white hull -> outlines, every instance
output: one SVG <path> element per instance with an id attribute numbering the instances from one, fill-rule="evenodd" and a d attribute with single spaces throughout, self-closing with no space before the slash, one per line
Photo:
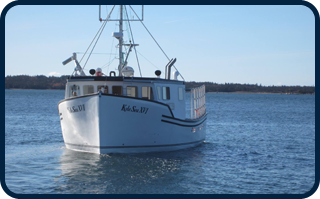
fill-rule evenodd
<path id="1" fill-rule="evenodd" d="M 104 94 L 93 94 L 84 96 L 66 99 L 60 102 L 58 106 L 63 137 L 67 148 L 74 150 L 101 154 L 110 153 L 130 153 L 153 152 L 178 150 L 195 146 L 203 142 L 206 134 L 206 115 L 196 120 L 184 120 L 175 118 L 169 106 L 164 103 L 136 98 Z"/>

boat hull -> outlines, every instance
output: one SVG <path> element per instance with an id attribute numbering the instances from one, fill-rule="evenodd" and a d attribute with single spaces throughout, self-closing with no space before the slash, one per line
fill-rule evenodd
<path id="1" fill-rule="evenodd" d="M 205 140 L 206 130 L 206 115 L 196 120 L 184 120 L 175 118 L 169 106 L 163 103 L 138 98 L 134 98 L 104 94 L 95 94 L 86 96 L 71 98 L 61 101 L 58 106 L 63 137 L 67 148 L 74 150 L 101 154 L 112 153 L 137 153 L 167 151 L 172 151 L 196 146 L 200 144 Z"/>

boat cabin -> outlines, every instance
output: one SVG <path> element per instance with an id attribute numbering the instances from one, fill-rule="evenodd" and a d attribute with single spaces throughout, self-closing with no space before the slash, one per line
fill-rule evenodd
<path id="1" fill-rule="evenodd" d="M 169 105 L 176 118 L 186 118 L 185 107 L 185 86 L 183 81 L 161 79 L 159 78 L 143 78 L 133 77 L 95 76 L 84 76 L 77 77 L 71 76 L 67 81 L 65 92 L 65 99 L 75 97 L 88 95 L 99 92 L 110 95 L 117 95 L 125 97 L 139 98 L 144 100 L 148 100 L 160 102 Z"/>

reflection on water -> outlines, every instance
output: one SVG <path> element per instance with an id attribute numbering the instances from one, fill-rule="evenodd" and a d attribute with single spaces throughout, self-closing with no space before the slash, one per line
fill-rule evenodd
<path id="1" fill-rule="evenodd" d="M 177 188 L 172 186 L 182 186 L 187 173 L 183 172 L 189 172 L 187 168 L 183 168 L 182 164 L 190 163 L 193 168 L 195 164 L 201 164 L 201 160 L 202 156 L 200 150 L 194 148 L 168 153 L 123 154 L 102 155 L 78 152 L 66 149 L 64 151 L 60 158 L 60 162 L 61 175 L 56 177 L 56 181 L 59 186 L 54 191 L 59 193 L 165 193 L 166 191 L 171 194 L 175 190 L 180 192 L 185 188 L 181 187 Z M 198 165 L 197 172 L 201 172 L 201 166 Z M 168 186 L 167 180 L 170 180 L 170 186 Z"/>

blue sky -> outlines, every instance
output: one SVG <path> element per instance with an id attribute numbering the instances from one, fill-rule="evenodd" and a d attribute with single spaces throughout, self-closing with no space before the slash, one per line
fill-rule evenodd
<path id="1" fill-rule="evenodd" d="M 268 85 L 315 85 L 315 20 L 312 11 L 304 6 L 174 6 L 157 6 L 151 5 L 144 7 L 144 23 L 166 53 L 171 58 L 177 58 L 176 66 L 186 81 L 207 81 L 221 83 L 244 83 Z M 62 61 L 71 56 L 73 52 L 79 52 L 78 59 L 80 59 L 101 25 L 98 19 L 98 6 L 25 6 L 19 5 L 10 9 L 5 18 L 5 75 L 17 75 L 21 74 L 34 75 L 68 75 L 73 72 L 74 64 L 62 65 Z M 131 22 L 135 43 L 141 44 L 137 48 L 143 76 L 153 77 L 155 70 L 160 69 L 164 78 L 164 68 L 168 61 L 139 22 Z M 92 68 L 102 67 L 105 74 L 116 69 L 118 61 L 115 54 L 117 41 L 112 38 L 111 33 L 117 30 L 114 22 L 108 22 L 94 51 L 85 68 L 86 72 Z M 140 76 L 133 51 L 128 64 L 135 69 L 135 76 Z M 110 10 L 112 6 L 102 6 L 103 10 Z M 97 53 L 113 53 L 111 54 L 99 54 Z M 124 40 L 129 41 L 126 35 Z M 119 12 L 115 9 L 114 14 Z M 85 64 L 85 60 L 80 63 Z M 107 64 L 113 60 L 112 64 Z"/>

